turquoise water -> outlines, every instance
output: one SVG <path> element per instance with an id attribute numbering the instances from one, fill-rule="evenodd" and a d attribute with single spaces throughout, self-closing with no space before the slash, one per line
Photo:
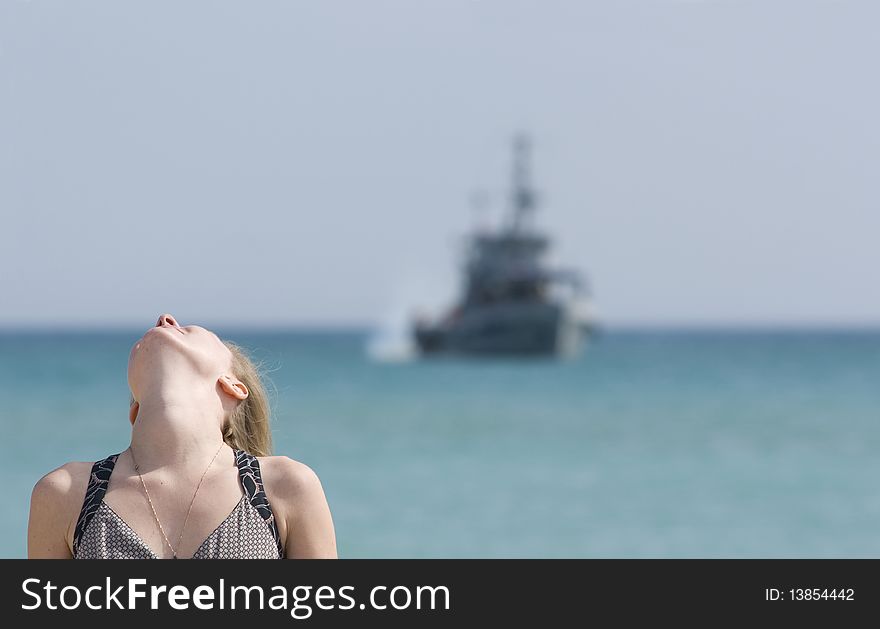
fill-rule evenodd
<path id="1" fill-rule="evenodd" d="M 277 451 L 310 464 L 320 475 L 334 516 L 341 557 L 880 557 L 880 332 L 718 333 L 621 332 L 602 335 L 578 361 L 378 363 L 367 358 L 364 333 L 239 333 L 216 331 L 249 347 L 268 364 L 275 387 Z M 126 448 L 128 395 L 125 372 L 129 349 L 142 331 L 105 333 L 0 333 L 0 424 L 3 436 L 4 507 L 0 513 L 0 557 L 24 557 L 29 493 L 39 476 L 68 460 L 94 460 Z"/>

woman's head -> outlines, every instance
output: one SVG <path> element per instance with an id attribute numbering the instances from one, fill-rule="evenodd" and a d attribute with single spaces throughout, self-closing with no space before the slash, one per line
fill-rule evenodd
<path id="1" fill-rule="evenodd" d="M 270 411 L 267 395 L 258 369 L 241 347 L 231 342 L 222 340 L 214 333 L 200 326 L 193 325 L 181 327 L 171 314 L 162 314 L 155 326 L 149 329 L 134 345 L 129 356 L 128 379 L 132 394 L 130 417 L 133 424 L 136 419 L 141 402 L 154 397 L 200 396 L 205 405 L 215 405 L 224 441 L 232 447 L 260 456 L 268 455 L 271 451 L 271 437 L 269 425 Z"/>

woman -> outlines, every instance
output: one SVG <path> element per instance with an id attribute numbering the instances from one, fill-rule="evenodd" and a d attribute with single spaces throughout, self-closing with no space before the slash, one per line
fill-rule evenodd
<path id="1" fill-rule="evenodd" d="M 268 402 L 256 369 L 240 349 L 199 325 L 182 327 L 167 313 L 131 349 L 128 366 L 128 381 L 133 396 L 128 418 L 133 426 L 130 448 L 95 463 L 71 462 L 49 473 L 37 483 L 32 493 L 28 535 L 28 556 L 34 558 L 336 558 L 334 526 L 321 483 L 310 467 L 283 456 L 269 456 L 271 445 Z"/>

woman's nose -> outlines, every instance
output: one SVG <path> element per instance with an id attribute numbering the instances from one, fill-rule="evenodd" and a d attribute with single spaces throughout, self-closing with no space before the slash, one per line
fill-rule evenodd
<path id="1" fill-rule="evenodd" d="M 168 314 L 162 314 L 159 318 L 157 323 L 157 327 L 161 327 L 166 325 L 170 325 L 174 327 L 179 327 L 177 322 L 172 315 Z"/>

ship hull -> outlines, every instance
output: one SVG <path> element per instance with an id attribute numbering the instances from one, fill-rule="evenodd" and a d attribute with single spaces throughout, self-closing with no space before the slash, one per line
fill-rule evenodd
<path id="1" fill-rule="evenodd" d="M 451 354 L 487 356 L 575 356 L 582 349 L 588 330 L 573 317 L 565 304 L 543 303 L 514 303 L 480 307 L 463 311 L 453 322 L 440 326 L 417 326 L 414 331 L 414 337 L 421 353 L 425 355 Z"/>

